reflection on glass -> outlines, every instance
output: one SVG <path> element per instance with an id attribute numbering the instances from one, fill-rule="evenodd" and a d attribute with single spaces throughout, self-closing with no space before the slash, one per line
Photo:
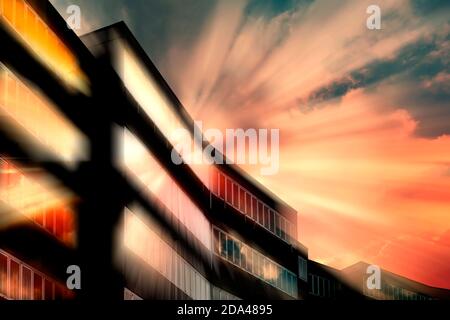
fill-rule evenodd
<path id="1" fill-rule="evenodd" d="M 0 249 L 0 297 L 16 300 L 40 300 L 44 299 L 48 300 L 63 299 L 72 299 L 74 296 L 73 292 L 69 290 L 62 284 L 57 282 L 50 278 L 6 252 Z M 58 295 L 54 294 L 58 291 Z"/>
<path id="2" fill-rule="evenodd" d="M 3 11 L 0 10 L 0 22 L 11 29 L 20 41 L 30 49 L 32 53 L 45 64 L 68 84 L 87 94 L 89 93 L 88 81 L 86 77 L 79 67 L 78 62 L 73 54 L 51 29 L 45 23 L 28 3 L 23 0 L 0 0 L 0 7 Z"/>
<path id="3" fill-rule="evenodd" d="M 0 156 L 0 203 L 0 213 L 13 211 L 22 214 L 16 216 L 16 220 L 9 223 L 21 222 L 24 217 L 27 217 L 43 228 L 54 235 L 67 245 L 74 246 L 76 241 L 75 218 L 73 207 L 75 200 L 75 196 L 63 188 L 55 181 L 51 179 L 41 170 L 28 168 L 28 169 L 21 168 L 10 160 Z M 6 227 L 3 222 L 0 226 L 2 228 Z"/>
<path id="4" fill-rule="evenodd" d="M 233 236 L 213 226 L 214 249 L 215 249 L 214 253 L 220 256 L 275 287 L 294 297 L 297 297 L 297 278 L 295 274 L 271 260 Z"/>
<path id="5" fill-rule="evenodd" d="M 193 128 L 188 128 L 181 119 L 179 112 L 168 98 L 165 92 L 150 73 L 145 65 L 139 61 L 137 57 L 127 45 L 121 41 L 118 41 L 117 46 L 119 65 L 115 67 L 125 86 L 130 93 L 142 109 L 150 118 L 162 133 L 179 152 L 177 145 L 185 143 L 191 148 L 183 148 L 181 156 L 205 186 L 209 186 L 208 169 L 209 165 L 203 160 L 203 154 L 201 146 L 201 139 L 194 139 L 194 135 Z"/>
<path id="6" fill-rule="evenodd" d="M 230 293 L 222 289 L 215 286 L 212 286 L 212 300 L 241 300 L 241 299 Z"/>
<path id="7" fill-rule="evenodd" d="M 45 97 L 36 90 L 25 84 L 22 80 L 17 77 L 8 69 L 0 63 L 0 114 L 3 123 L 7 124 L 14 131 L 17 138 L 24 137 L 28 138 L 32 137 L 33 141 L 37 141 L 43 145 L 65 162 L 70 163 L 84 159 L 86 152 L 86 140 L 80 131 L 58 111 L 56 107 Z M 7 119 L 7 123 L 3 122 Z"/>
<path id="8" fill-rule="evenodd" d="M 200 299 L 204 300 L 209 299 L 211 294 L 210 283 L 197 271 L 166 242 L 158 235 L 161 231 L 157 225 L 152 222 L 150 218 L 146 219 L 143 213 L 135 207 L 132 211 L 126 207 L 125 210 L 124 245 L 152 267 L 173 284 L 193 299 Z"/>
<path id="9" fill-rule="evenodd" d="M 139 184 L 144 186 L 156 196 L 169 209 L 170 213 L 174 215 L 178 221 L 191 231 L 198 240 L 205 245 L 208 250 L 211 250 L 211 238 L 210 233 L 211 227 L 209 222 L 198 207 L 194 204 L 182 189 L 178 185 L 175 180 L 171 177 L 138 139 L 127 130 L 125 130 L 124 136 L 123 155 L 124 159 L 122 164 L 126 172 L 129 173 L 131 178 L 135 180 L 137 179 Z"/>
<path id="10" fill-rule="evenodd" d="M 294 234 L 295 230 L 293 224 L 282 216 L 276 211 L 270 208 L 261 201 L 250 192 L 242 187 L 232 179 L 216 168 L 212 167 L 209 169 L 210 175 L 210 184 L 212 193 L 255 221 L 263 227 L 283 240 L 290 243 L 295 238 Z"/>

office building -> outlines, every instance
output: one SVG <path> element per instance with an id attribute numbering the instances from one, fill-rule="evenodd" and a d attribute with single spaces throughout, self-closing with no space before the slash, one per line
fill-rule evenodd
<path id="1" fill-rule="evenodd" d="M 363 298 L 367 295 L 343 281 L 341 272 L 309 260 L 307 248 L 299 243 L 296 211 L 236 166 L 228 164 L 193 164 L 186 160 L 203 156 L 194 150 L 192 154 L 176 154 L 186 163 L 178 164 L 173 161 L 173 149 L 179 142 L 176 132 L 180 127 L 192 133 L 195 123 L 123 21 L 98 30 L 79 38 L 68 28 L 64 20 L 48 1 L 28 0 L 0 0 L 0 110 L 1 114 L 0 139 L 0 299 L 97 299 L 100 291 L 103 299 L 119 300 L 158 299 L 345 299 Z M 82 290 L 69 290 L 66 285 L 67 268 L 72 265 L 80 266 Z M 209 142 L 192 136 L 187 137 L 190 145 L 208 146 Z"/>

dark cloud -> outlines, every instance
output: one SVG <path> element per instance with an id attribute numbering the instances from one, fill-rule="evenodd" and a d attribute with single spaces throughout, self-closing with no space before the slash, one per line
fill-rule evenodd
<path id="1" fill-rule="evenodd" d="M 372 62 L 359 69 L 352 72 L 345 77 L 317 90 L 311 94 L 308 100 L 309 103 L 314 103 L 322 101 L 341 97 L 348 93 L 350 90 L 367 87 L 389 78 L 389 77 L 416 67 L 417 67 L 430 52 L 436 50 L 436 44 L 432 41 L 423 41 L 406 46 L 401 49 L 394 59 L 386 60 L 380 60 Z"/>
<path id="2" fill-rule="evenodd" d="M 315 1 L 313 0 L 259 0 L 250 0 L 246 8 L 246 14 L 251 15 L 256 15 L 271 18 L 280 14 L 287 11 L 297 10 L 300 6 L 306 6 Z"/>
<path id="3" fill-rule="evenodd" d="M 322 105 L 326 101 L 341 98 L 350 91 L 356 89 L 376 89 L 377 85 L 390 81 L 393 86 L 402 85 L 408 90 L 402 90 L 403 94 L 396 96 L 396 103 L 410 111 L 419 121 L 418 133 L 427 136 L 436 136 L 450 132 L 450 92 L 447 77 L 440 81 L 435 81 L 439 76 L 448 74 L 450 57 L 449 42 L 449 34 L 444 35 L 437 35 L 408 45 L 399 50 L 395 57 L 391 59 L 373 61 L 365 66 L 350 73 L 346 76 L 318 89 L 309 95 L 308 99 L 299 101 L 301 110 L 308 111 Z M 433 122 L 438 115 L 442 119 L 448 119 L 448 124 L 437 125 Z"/>
<path id="4" fill-rule="evenodd" d="M 216 5 L 217 0 L 183 0 L 182 5 L 176 0 L 135 0 L 131 1 L 127 0 L 98 0 L 94 1 L 90 0 L 53 0 L 51 1 L 64 17 L 66 7 L 71 4 L 79 5 L 83 16 L 83 20 L 87 21 L 90 25 L 90 29 L 94 30 L 121 20 L 125 21 L 148 54 L 157 65 L 163 60 L 172 42 L 183 43 L 190 43 L 194 42 L 202 28 L 204 23 Z"/>
<path id="5" fill-rule="evenodd" d="M 438 10 L 446 10 L 450 9 L 450 1 L 446 0 L 411 0 L 411 6 L 416 14 L 421 15 L 425 15 L 433 13 L 437 11 Z"/>

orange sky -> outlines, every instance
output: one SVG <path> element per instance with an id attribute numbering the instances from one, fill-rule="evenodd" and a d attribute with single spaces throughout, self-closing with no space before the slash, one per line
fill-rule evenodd
<path id="1" fill-rule="evenodd" d="M 374 61 L 394 59 L 401 48 L 430 36 L 440 23 L 439 15 L 431 19 L 416 19 L 408 1 L 380 1 L 383 12 L 399 12 L 401 18 L 385 21 L 381 31 L 368 31 L 365 27 L 367 1 L 338 2 L 317 1 L 305 10 L 288 11 L 272 18 L 244 17 L 245 2 L 221 2 L 195 43 L 189 47 L 176 42 L 169 52 L 164 70 L 182 101 L 194 118 L 205 122 L 204 127 L 233 128 L 280 128 L 280 172 L 272 176 L 259 176 L 259 168 L 248 166 L 244 169 L 299 211 L 299 240 L 308 247 L 311 258 L 341 269 L 360 260 L 381 265 L 385 269 L 431 285 L 450 288 L 450 135 L 442 134 L 426 137 L 418 134 L 418 128 L 424 119 L 414 117 L 409 105 L 400 103 L 397 97 L 413 90 L 408 81 L 402 79 L 403 71 L 369 86 L 352 88 L 336 99 L 325 99 L 312 109 L 302 110 L 302 104 L 318 89 L 349 74 L 352 70 L 361 69 L 364 75 L 366 65 Z M 433 90 L 434 85 L 449 87 L 448 72 L 444 71 L 426 81 L 417 81 L 423 90 Z M 427 116 L 436 128 L 447 127 L 438 113 Z M 448 42 L 443 41 L 429 56 L 448 54 Z M 439 32 L 448 34 L 448 24 Z"/>

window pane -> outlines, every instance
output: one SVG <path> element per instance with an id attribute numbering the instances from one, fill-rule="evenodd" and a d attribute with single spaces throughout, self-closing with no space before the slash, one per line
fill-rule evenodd
<path id="1" fill-rule="evenodd" d="M 7 293 L 7 268 L 7 264 L 8 260 L 6 256 L 0 253 L 0 294 L 5 295 L 6 297 Z"/>
<path id="2" fill-rule="evenodd" d="M 245 213 L 245 199 L 246 191 L 244 189 L 240 188 L 239 189 L 239 208 L 241 212 Z"/>
<path id="3" fill-rule="evenodd" d="M 219 233 L 221 247 L 220 245 L 220 253 L 223 257 L 227 257 L 227 246 L 226 235 L 224 233 L 220 232 Z"/>
<path id="4" fill-rule="evenodd" d="M 219 174 L 219 194 L 222 199 L 225 199 L 225 177 L 220 172 Z"/>
<path id="5" fill-rule="evenodd" d="M 45 300 L 53 300 L 53 283 L 47 279 L 45 279 L 44 284 L 44 294 Z"/>
<path id="6" fill-rule="evenodd" d="M 41 300 L 43 299 L 42 294 L 43 293 L 42 286 L 42 277 L 39 275 L 35 273 L 33 276 L 33 298 L 35 300 Z"/>
<path id="7" fill-rule="evenodd" d="M 31 295 L 31 270 L 25 267 L 22 267 L 22 299 L 25 300 L 31 300 L 32 296 Z"/>
<path id="8" fill-rule="evenodd" d="M 19 274 L 20 276 L 19 269 L 19 264 L 12 260 L 10 260 L 10 296 L 14 299 L 20 299 L 20 287 Z"/>
<path id="9" fill-rule="evenodd" d="M 259 224 L 263 225 L 263 205 L 259 200 L 258 203 L 258 220 L 257 220 Z"/>
<path id="10" fill-rule="evenodd" d="M 239 188 L 237 184 L 233 183 L 233 205 L 235 208 L 239 208 Z"/>
<path id="11" fill-rule="evenodd" d="M 288 275 L 287 271 L 283 269 L 283 287 L 282 289 L 286 291 L 287 291 L 288 285 Z"/>
<path id="12" fill-rule="evenodd" d="M 280 218 L 280 223 L 281 237 L 282 239 L 286 239 L 286 224 L 285 226 L 286 221 L 285 218 L 281 217 Z"/>
<path id="13" fill-rule="evenodd" d="M 180 258 L 178 267 L 179 273 L 179 277 L 180 287 L 182 291 L 186 292 L 186 285 L 185 276 L 184 263 Z"/>
<path id="14" fill-rule="evenodd" d="M 246 191 L 245 198 L 245 214 L 251 217 L 251 195 L 247 192 Z"/>
<path id="15" fill-rule="evenodd" d="M 268 210 L 269 210 L 267 206 L 264 206 L 263 210 L 265 211 L 263 211 L 264 217 L 264 227 L 267 229 L 269 229 L 269 214 Z"/>
<path id="16" fill-rule="evenodd" d="M 188 268 L 187 267 L 186 263 L 183 263 L 184 274 L 185 286 L 185 293 L 189 296 L 191 296 L 191 282 Z"/>
<path id="17" fill-rule="evenodd" d="M 254 197 L 252 197 L 252 218 L 256 221 L 258 220 L 257 215 L 257 199 Z"/>
<path id="18" fill-rule="evenodd" d="M 232 260 L 235 264 L 240 265 L 240 252 L 239 243 L 233 240 L 230 240 L 229 244 L 231 245 L 233 252 L 232 256 Z"/>
<path id="19" fill-rule="evenodd" d="M 217 170 L 215 169 L 211 169 L 211 185 L 210 187 L 212 192 L 217 195 L 219 193 L 218 191 L 219 187 L 219 183 L 218 176 L 219 174 Z"/>
<path id="20" fill-rule="evenodd" d="M 275 219 L 275 227 L 276 235 L 279 237 L 281 237 L 280 221 L 280 217 L 279 214 L 276 214 Z"/>
<path id="21" fill-rule="evenodd" d="M 193 270 L 189 267 L 190 278 L 191 288 L 191 297 L 196 297 L 196 283 L 195 274 Z"/>
<path id="22" fill-rule="evenodd" d="M 276 266 L 272 263 L 270 263 L 270 282 L 272 285 L 276 285 Z"/>
<path id="23" fill-rule="evenodd" d="M 287 284 L 286 290 L 289 294 L 290 293 L 292 292 L 291 285 L 292 284 L 291 281 L 291 277 L 289 273 L 287 273 L 287 282 L 286 286 Z"/>
<path id="24" fill-rule="evenodd" d="M 219 239 L 219 230 L 215 229 L 213 229 L 214 251 L 216 254 L 220 254 L 221 251 L 220 248 L 221 243 Z"/>
<path id="25" fill-rule="evenodd" d="M 245 250 L 245 256 L 246 266 L 246 270 L 250 272 L 254 272 L 252 270 L 253 261 L 252 263 L 252 250 L 248 247 L 246 245 Z"/>
<path id="26" fill-rule="evenodd" d="M 232 204 L 232 183 L 230 179 L 227 179 L 226 182 L 227 189 L 226 190 L 227 194 L 226 192 L 226 201 L 231 204 Z"/>
<path id="27" fill-rule="evenodd" d="M 277 287 L 281 288 L 282 282 L 282 270 L 278 265 L 277 267 L 277 272 L 276 270 L 277 274 L 276 283 Z"/>
<path id="28" fill-rule="evenodd" d="M 269 213 L 269 219 L 270 223 L 269 224 L 269 228 L 271 232 L 275 232 L 275 227 L 274 229 L 275 223 L 274 218 L 275 220 L 275 214 L 273 210 L 270 210 Z"/>
<path id="29" fill-rule="evenodd" d="M 55 300 L 63 300 L 64 294 L 63 289 L 64 288 L 60 286 L 55 284 Z"/>

